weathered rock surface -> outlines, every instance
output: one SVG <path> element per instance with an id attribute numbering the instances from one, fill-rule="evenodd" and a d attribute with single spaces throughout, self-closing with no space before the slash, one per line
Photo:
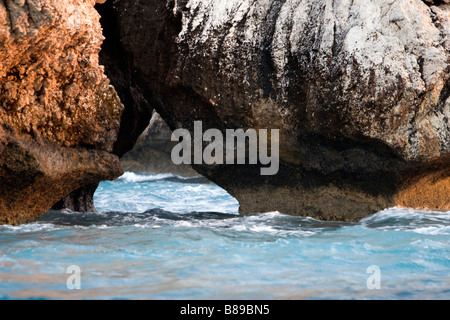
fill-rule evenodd
<path id="1" fill-rule="evenodd" d="M 50 0 L 45 1 L 29 0 L 17 1 L 0 1 L 0 223 L 18 224 L 34 220 L 51 208 L 53 204 L 73 191 L 83 187 L 97 184 L 101 180 L 114 179 L 122 173 L 118 157 L 111 153 L 118 134 L 123 106 L 98 61 L 98 57 L 103 38 L 98 14 L 94 7 L 95 1 L 67 0 L 62 1 Z"/>
<path id="2" fill-rule="evenodd" d="M 257 128 L 280 129 L 281 165 L 279 174 L 272 177 L 261 177 L 257 166 L 213 166 L 197 165 L 195 169 L 223 187 L 239 200 L 242 213 L 277 210 L 285 213 L 311 216 L 322 219 L 356 220 L 382 209 L 396 205 L 419 208 L 450 209 L 450 159 L 450 92 L 449 73 L 450 33 L 449 22 L 450 6 L 444 1 L 396 0 L 353 1 L 259 0 L 203 0 L 151 1 L 137 0 L 105 3 L 116 14 L 104 17 L 115 30 L 125 57 L 123 62 L 133 70 L 133 77 L 146 97 L 172 128 L 193 128 L 193 120 L 202 120 L 205 128 Z"/>
<path id="3" fill-rule="evenodd" d="M 113 154 L 121 157 L 132 149 L 140 135 L 144 131 L 148 125 L 153 111 L 152 107 L 146 99 L 143 91 L 140 87 L 136 78 L 133 66 L 127 60 L 126 54 L 123 48 L 120 40 L 117 36 L 118 31 L 117 26 L 113 24 L 109 24 L 109 21 L 114 21 L 117 14 L 111 7 L 102 5 L 106 1 L 96 1 L 99 5 L 96 6 L 97 11 L 104 17 L 109 17 L 101 19 L 103 26 L 103 35 L 106 37 L 102 44 L 103 50 L 100 51 L 99 58 L 100 64 L 105 66 L 105 73 L 110 80 L 114 83 L 114 87 L 120 96 L 125 107 L 122 113 L 120 129 L 113 147 Z M 95 208 L 93 199 L 97 184 L 78 189 L 70 194 L 53 206 L 53 209 L 58 210 L 66 208 L 76 212 L 94 212 Z"/>

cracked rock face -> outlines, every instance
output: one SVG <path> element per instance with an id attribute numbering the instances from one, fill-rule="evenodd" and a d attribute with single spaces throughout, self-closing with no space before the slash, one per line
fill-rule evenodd
<path id="1" fill-rule="evenodd" d="M 450 209 L 450 142 L 449 21 L 450 7 L 446 1 L 394 0 L 311 1 L 301 0 L 232 0 L 120 1 L 105 4 L 116 14 L 103 17 L 115 27 L 126 57 L 126 64 L 134 70 L 134 78 L 144 90 L 146 97 L 172 128 L 193 128 L 193 120 L 203 120 L 204 129 L 253 128 L 280 129 L 280 172 L 274 177 L 261 177 L 257 166 L 216 166 L 196 165 L 195 169 L 223 187 L 239 200 L 242 213 L 274 211 L 331 220 L 356 220 L 382 209 L 397 205 L 419 208 Z"/>
<path id="2" fill-rule="evenodd" d="M 52 205 L 71 192 L 87 185 L 94 185 L 102 180 L 114 179 L 122 173 L 118 158 L 111 153 L 118 134 L 123 106 L 98 61 L 98 55 L 103 39 L 98 13 L 94 8 L 95 1 L 68 0 L 62 1 L 24 0 L 20 1 L 6 0 L 0 3 L 0 223 L 18 224 L 32 221 L 50 209 Z"/>

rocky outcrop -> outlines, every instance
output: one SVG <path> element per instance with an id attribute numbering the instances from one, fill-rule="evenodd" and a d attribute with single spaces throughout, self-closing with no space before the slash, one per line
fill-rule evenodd
<path id="1" fill-rule="evenodd" d="M 120 122 L 121 123 L 119 132 L 113 146 L 113 154 L 121 157 L 131 150 L 132 150 L 138 138 L 148 125 L 153 111 L 151 104 L 146 99 L 143 91 L 139 84 L 139 79 L 135 79 L 135 73 L 133 65 L 128 62 L 128 58 L 117 35 L 118 31 L 116 25 L 108 22 L 115 21 L 117 14 L 112 8 L 112 0 L 108 6 L 102 5 L 105 1 L 97 1 L 96 10 L 104 17 L 100 20 L 103 26 L 103 34 L 105 38 L 102 44 L 102 49 L 99 55 L 100 64 L 105 67 L 105 73 L 110 80 L 114 83 L 114 87 L 120 96 L 124 106 Z M 76 190 L 61 200 L 52 207 L 56 210 L 65 209 L 69 209 L 76 212 L 95 212 L 94 198 L 94 194 L 98 184 L 96 183 Z"/>
<path id="2" fill-rule="evenodd" d="M 148 126 L 140 136 L 132 150 L 124 155 L 121 159 L 121 164 L 124 171 L 130 171 L 140 173 L 171 173 L 183 176 L 195 176 L 199 174 L 187 164 L 175 165 L 171 158 L 171 153 L 177 142 L 171 141 L 172 132 L 168 126 L 158 113 L 155 111 Z"/>
<path id="3" fill-rule="evenodd" d="M 94 210 L 92 196 L 99 181 L 118 177 L 122 173 L 118 158 L 131 149 L 156 109 L 172 130 L 179 128 L 193 129 L 194 120 L 202 120 L 204 129 L 253 128 L 280 129 L 280 170 L 276 176 L 261 176 L 259 165 L 195 165 L 196 170 L 223 187 L 239 200 L 243 213 L 277 210 L 288 214 L 305 215 L 328 220 L 356 220 L 384 208 L 396 205 L 419 208 L 450 209 L 450 85 L 449 81 L 450 25 L 450 5 L 448 1 L 390 0 L 371 1 L 283 0 L 234 1 L 200 0 L 110 1 L 98 7 L 106 37 L 100 59 L 106 70 L 99 64 L 99 53 L 103 38 L 98 16 L 93 0 L 40 1 L 36 0 L 3 0 L 0 6 L 0 223 L 18 224 L 34 220 L 62 198 L 56 207 L 69 207 L 76 210 Z M 162 143 L 166 138 L 149 143 Z"/>
<path id="4" fill-rule="evenodd" d="M 310 216 L 328 220 L 356 220 L 382 209 L 396 205 L 435 209 L 449 209 L 450 163 L 448 156 L 450 152 L 449 5 L 444 1 L 398 0 L 354 1 L 302 0 L 223 1 L 209 0 L 159 0 L 150 2 L 139 0 L 105 3 L 114 15 L 104 16 L 107 25 L 115 28 L 123 53 L 123 63 L 133 70 L 133 78 L 143 94 L 173 129 L 182 128 L 192 129 L 194 120 L 202 120 L 204 129 L 255 128 L 280 129 L 280 172 L 275 176 L 260 176 L 259 167 L 250 165 L 220 166 L 195 165 L 195 169 L 223 187 L 239 200 L 242 213 L 277 210 L 285 213 Z"/>
<path id="5" fill-rule="evenodd" d="M 114 179 L 122 173 L 118 158 L 112 153 L 118 134 L 123 106 L 98 61 L 98 57 L 103 38 L 98 14 L 94 7 L 95 1 L 67 0 L 61 1 L 51 0 L 45 1 L 27 0 L 19 1 L 7 0 L 0 3 L 0 223 L 18 224 L 31 221 L 43 214 L 54 204 L 74 190 L 97 184 L 101 180 Z"/>

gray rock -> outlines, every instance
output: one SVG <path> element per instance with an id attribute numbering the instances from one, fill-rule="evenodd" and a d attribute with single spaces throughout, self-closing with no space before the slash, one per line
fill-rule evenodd
<path id="1" fill-rule="evenodd" d="M 168 126 L 158 113 L 154 112 L 151 120 L 148 126 L 140 136 L 132 150 L 124 155 L 121 159 L 121 164 L 124 171 L 130 171 L 140 173 L 171 173 L 183 176 L 195 176 L 199 174 L 188 165 L 176 165 L 172 162 L 171 155 L 172 149 L 177 143 L 171 141 L 172 132 Z"/>
<path id="2" fill-rule="evenodd" d="M 288 214 L 305 215 L 328 220 L 357 220 L 384 208 L 397 205 L 419 208 L 450 209 L 449 192 L 450 111 L 449 54 L 449 6 L 445 1 L 395 0 L 353 1 L 301 0 L 230 0 L 148 1 L 138 0 L 106 3 L 116 15 L 103 17 L 109 26 L 115 26 L 119 40 L 124 51 L 126 65 L 133 69 L 133 78 L 152 105 L 168 123 L 171 129 L 182 128 L 193 129 L 193 120 L 202 120 L 205 129 L 265 128 L 281 130 L 280 146 L 281 162 L 279 175 L 271 177 L 260 177 L 258 167 L 249 165 L 223 166 L 196 165 L 195 169 L 224 188 L 239 200 L 242 213 L 270 211 L 277 210 Z"/>

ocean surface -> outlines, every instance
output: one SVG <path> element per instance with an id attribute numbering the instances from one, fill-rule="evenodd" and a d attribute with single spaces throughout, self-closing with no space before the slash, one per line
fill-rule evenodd
<path id="1" fill-rule="evenodd" d="M 98 213 L 79 214 L 68 211 L 49 212 L 37 222 L 16 227 L 0 225 L 0 299 L 352 299 L 450 299 L 450 212 L 427 212 L 394 208 L 380 212 L 357 223 L 323 222 L 309 218 L 293 217 L 274 212 L 244 216 L 238 216 L 238 203 L 222 189 L 201 177 L 183 178 L 168 174 L 148 175 L 126 174 L 115 182 L 102 182 L 95 196 Z"/>

